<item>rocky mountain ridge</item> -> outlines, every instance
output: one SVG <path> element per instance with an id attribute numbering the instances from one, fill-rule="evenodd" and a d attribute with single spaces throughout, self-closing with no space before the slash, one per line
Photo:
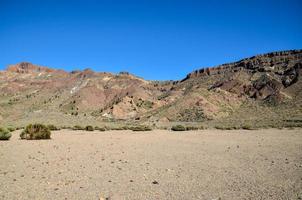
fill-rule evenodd
<path id="1" fill-rule="evenodd" d="M 302 63 L 302 50 L 290 50 L 259 55 L 236 62 L 217 66 L 212 68 L 203 68 L 190 73 L 181 81 L 147 81 L 126 72 L 115 74 L 103 72 L 95 72 L 89 69 L 69 72 L 36 65 L 26 62 L 10 66 L 4 71 L 0 71 L 0 123 L 22 124 L 34 121 L 47 121 L 51 123 L 73 124 L 84 123 L 96 124 L 104 122 L 122 121 L 132 123 L 150 123 L 155 124 L 175 122 L 198 123 L 206 123 L 232 121 L 240 119 L 247 121 L 257 120 L 251 116 L 237 116 L 244 111 L 256 116 L 265 110 L 269 116 L 267 120 L 279 121 L 302 117 L 301 105 L 302 95 L 301 77 Z M 257 113 L 252 113 L 258 109 L 262 110 Z"/>

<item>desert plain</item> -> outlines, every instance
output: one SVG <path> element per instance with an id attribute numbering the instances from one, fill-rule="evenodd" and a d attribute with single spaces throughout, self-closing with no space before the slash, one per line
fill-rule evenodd
<path id="1" fill-rule="evenodd" d="M 15 131 L 9 141 L 0 141 L 0 199 L 8 200 L 17 199 L 96 199 L 195 199 L 216 200 L 233 199 L 302 199 L 302 133 L 301 129 L 230 130 L 206 130 L 175 132 L 164 130 L 156 130 L 145 132 L 135 132 L 128 130 L 118 131 L 94 132 L 66 130 L 52 131 L 51 140 L 20 140 L 19 135 L 20 131 Z"/>

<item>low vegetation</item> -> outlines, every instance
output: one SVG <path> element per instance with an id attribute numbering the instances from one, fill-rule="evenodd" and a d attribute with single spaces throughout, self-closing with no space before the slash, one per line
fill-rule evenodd
<path id="1" fill-rule="evenodd" d="M 108 130 L 128 130 L 126 129 L 125 128 L 124 126 L 120 127 L 122 126 L 117 126 L 109 127 L 107 125 L 105 129 Z"/>
<path id="2" fill-rule="evenodd" d="M 60 130 L 61 129 L 52 124 L 48 125 L 47 124 L 48 129 L 52 131 Z"/>
<path id="3" fill-rule="evenodd" d="M 224 130 L 237 130 L 241 129 L 246 130 L 255 130 L 256 128 L 249 124 L 244 124 L 240 126 L 230 125 L 217 125 L 216 124 L 215 129 Z"/>
<path id="4" fill-rule="evenodd" d="M 215 129 L 224 130 L 233 130 L 240 129 L 240 127 L 232 126 L 224 125 L 226 126 L 221 125 L 217 125 L 216 124 Z"/>
<path id="5" fill-rule="evenodd" d="M 188 131 L 193 130 L 197 130 L 204 129 L 204 127 L 202 126 L 196 127 L 198 126 L 187 126 L 186 129 Z"/>
<path id="6" fill-rule="evenodd" d="M 12 132 L 16 130 L 17 129 L 13 127 L 9 127 L 6 129 L 10 132 Z"/>
<path id="7" fill-rule="evenodd" d="M 135 131 L 150 131 L 153 129 L 151 127 L 147 126 L 132 126 L 134 127 L 129 127 L 130 130 Z"/>
<path id="8" fill-rule="evenodd" d="M 171 130 L 174 131 L 186 131 L 186 127 L 185 127 L 182 125 L 174 125 L 176 126 L 172 126 Z"/>
<path id="9" fill-rule="evenodd" d="M 26 129 L 22 131 L 20 135 L 21 139 L 33 140 L 46 139 L 50 139 L 51 132 L 50 131 L 47 126 L 46 126 L 42 124 L 30 124 L 25 128 Z"/>
<path id="10" fill-rule="evenodd" d="M 76 125 L 71 129 L 76 130 L 85 130 L 85 128 L 79 125 Z"/>
<path id="11" fill-rule="evenodd" d="M 4 128 L 1 128 L 0 126 L 0 140 L 9 140 L 12 135 L 10 134 L 12 133 L 8 132 L 10 131 Z"/>
<path id="12" fill-rule="evenodd" d="M 200 130 L 205 128 L 202 126 L 184 126 L 179 124 L 179 125 L 172 126 L 171 129 L 173 131 L 185 131 Z"/>
<path id="13" fill-rule="evenodd" d="M 100 131 L 106 131 L 106 129 L 102 127 L 95 126 L 94 129 Z"/>
<path id="14" fill-rule="evenodd" d="M 253 130 L 256 128 L 252 128 L 252 126 L 248 124 L 245 124 L 244 126 L 243 124 L 241 128 L 245 130 Z"/>
<path id="15" fill-rule="evenodd" d="M 90 125 L 87 125 L 85 128 L 86 131 L 94 131 L 94 127 Z"/>

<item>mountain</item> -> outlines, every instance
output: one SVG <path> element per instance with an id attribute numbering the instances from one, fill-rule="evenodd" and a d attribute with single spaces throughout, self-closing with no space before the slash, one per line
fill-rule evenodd
<path id="1" fill-rule="evenodd" d="M 233 63 L 225 64 L 210 68 L 202 68 L 187 75 L 183 80 L 175 81 L 148 81 L 127 72 L 116 74 L 101 72 L 95 72 L 89 69 L 69 72 L 36 65 L 26 62 L 8 66 L 6 70 L 0 72 L 0 125 L 24 125 L 31 122 L 51 123 L 61 125 L 91 124 L 95 125 L 112 122 L 117 123 L 145 123 L 163 127 L 167 124 L 179 122 L 193 124 L 203 124 L 207 126 L 215 126 L 219 125 L 236 126 L 246 124 L 250 124 L 257 127 L 272 126 L 289 126 L 302 123 L 302 86 L 301 82 L 302 62 L 302 50 L 293 50 L 269 53 L 248 58 Z"/>

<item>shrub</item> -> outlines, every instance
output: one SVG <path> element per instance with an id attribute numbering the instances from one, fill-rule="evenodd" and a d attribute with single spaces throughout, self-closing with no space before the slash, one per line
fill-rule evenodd
<path id="1" fill-rule="evenodd" d="M 222 126 L 217 125 L 216 124 L 215 129 L 223 130 L 226 129 Z"/>
<path id="2" fill-rule="evenodd" d="M 188 126 L 187 125 L 186 130 L 190 131 L 188 130 L 195 130 L 202 129 L 197 127 L 192 126 Z"/>
<path id="3" fill-rule="evenodd" d="M 47 126 L 46 126 L 42 124 L 30 124 L 24 129 L 26 130 L 22 131 L 20 135 L 21 139 L 33 140 L 44 139 L 50 139 L 51 132 L 50 131 Z"/>
<path id="4" fill-rule="evenodd" d="M 145 126 L 135 126 L 128 128 L 133 131 L 150 131 L 153 129 L 151 127 Z"/>
<path id="5" fill-rule="evenodd" d="M 25 128 L 21 126 L 20 127 L 16 127 L 16 130 L 20 130 Z"/>
<path id="6" fill-rule="evenodd" d="M 12 132 L 16 130 L 16 129 L 12 127 L 8 127 L 7 130 L 10 132 Z"/>
<path id="7" fill-rule="evenodd" d="M 96 126 L 94 129 L 100 131 L 106 131 L 106 129 L 105 128 Z"/>
<path id="8" fill-rule="evenodd" d="M 237 126 L 227 125 L 226 126 L 216 125 L 215 128 L 221 130 L 236 130 L 241 128 Z"/>
<path id="9" fill-rule="evenodd" d="M 60 128 L 63 129 L 74 130 L 74 127 L 70 126 L 64 126 Z"/>
<path id="10" fill-rule="evenodd" d="M 94 131 L 94 130 L 93 126 L 89 125 L 85 127 L 85 130 L 88 131 Z"/>
<path id="11" fill-rule="evenodd" d="M 59 128 L 54 125 L 50 124 L 51 125 L 47 125 L 48 129 L 52 131 L 60 130 L 60 128 Z"/>
<path id="12" fill-rule="evenodd" d="M 0 140 L 9 140 L 12 135 L 11 134 L 7 129 L 3 128 L 0 127 Z"/>
<path id="13" fill-rule="evenodd" d="M 180 125 L 174 125 L 176 126 L 172 126 L 171 130 L 174 131 L 186 131 L 186 128 L 184 126 Z"/>
<path id="14" fill-rule="evenodd" d="M 75 125 L 73 128 L 73 130 L 84 130 L 85 128 L 79 125 Z"/>
<path id="15" fill-rule="evenodd" d="M 253 127 L 252 129 L 251 125 L 246 124 L 242 126 L 242 129 L 249 130 L 253 130 Z"/>

